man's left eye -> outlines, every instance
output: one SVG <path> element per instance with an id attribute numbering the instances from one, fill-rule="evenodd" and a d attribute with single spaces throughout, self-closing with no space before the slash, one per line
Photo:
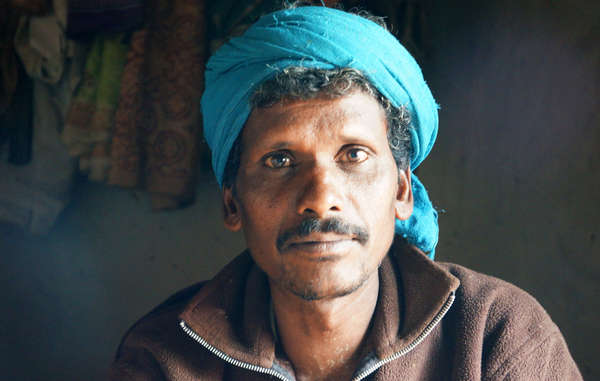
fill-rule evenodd
<path id="1" fill-rule="evenodd" d="M 368 159 L 368 153 L 361 149 L 357 148 L 353 148 L 347 150 L 342 157 L 343 161 L 354 163 L 359 163 L 364 161 Z"/>

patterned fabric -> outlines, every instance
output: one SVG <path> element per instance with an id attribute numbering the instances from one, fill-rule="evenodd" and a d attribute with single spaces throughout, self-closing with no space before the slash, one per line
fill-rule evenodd
<path id="1" fill-rule="evenodd" d="M 109 150 L 115 111 L 118 104 L 121 78 L 126 58 L 128 46 L 124 34 L 105 34 L 96 36 L 88 54 L 83 79 L 72 101 L 65 126 L 62 135 L 62 140 L 66 144 L 71 155 L 80 158 L 79 164 L 81 172 L 89 172 L 88 177 L 96 181 L 105 181 L 109 165 Z"/>
<path id="2" fill-rule="evenodd" d="M 141 181 L 142 164 L 143 160 L 142 153 L 146 151 L 142 147 L 142 138 L 144 131 L 144 126 L 147 121 L 148 117 L 144 111 L 144 67 L 148 29 L 143 29 L 133 33 L 131 39 L 126 62 L 121 79 L 120 100 L 116 111 L 111 148 L 111 166 L 107 183 L 124 187 L 137 187 Z"/>
<path id="3" fill-rule="evenodd" d="M 200 122 L 200 115 L 197 105 L 202 94 L 205 51 L 205 25 L 204 2 L 181 0 L 155 0 L 148 3 L 147 27 L 134 33 L 122 79 L 121 100 L 117 110 L 111 156 L 112 165 L 108 182 L 115 185 L 145 187 L 152 195 L 153 207 L 157 209 L 175 208 L 189 203 L 193 198 L 198 150 L 198 137 Z"/>

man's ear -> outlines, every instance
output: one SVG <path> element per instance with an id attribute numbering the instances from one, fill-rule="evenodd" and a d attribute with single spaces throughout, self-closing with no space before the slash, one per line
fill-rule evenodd
<path id="1" fill-rule="evenodd" d="M 404 170 L 400 169 L 398 171 L 398 188 L 395 205 L 395 210 L 396 218 L 400 220 L 406 220 L 412 215 L 413 209 L 413 198 L 411 182 L 411 172 L 410 167 Z"/>
<path id="2" fill-rule="evenodd" d="M 240 213 L 240 209 L 236 200 L 234 196 L 232 188 L 224 185 L 222 194 L 223 200 L 224 222 L 225 227 L 230 230 L 235 232 L 240 230 L 242 226 Z"/>

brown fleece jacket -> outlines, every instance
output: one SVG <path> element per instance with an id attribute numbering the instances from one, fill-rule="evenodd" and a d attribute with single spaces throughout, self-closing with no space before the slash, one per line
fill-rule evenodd
<path id="1" fill-rule="evenodd" d="M 364 360 L 355 373 L 355 379 L 363 376 L 368 380 L 578 380 L 582 379 L 559 330 L 541 306 L 527 293 L 501 280 L 474 272 L 458 265 L 433 262 L 416 248 L 396 242 L 379 269 L 380 289 L 376 308 L 363 352 Z M 293 367 L 273 337 L 269 316 L 269 289 L 266 277 L 254 264 L 249 254 L 245 251 L 210 281 L 193 286 L 176 294 L 136 323 L 123 339 L 110 372 L 110 380 L 243 380 L 294 379 Z"/>

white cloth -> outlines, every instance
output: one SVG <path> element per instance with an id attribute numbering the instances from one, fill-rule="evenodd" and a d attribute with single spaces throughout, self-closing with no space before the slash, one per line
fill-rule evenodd
<path id="1" fill-rule="evenodd" d="M 81 78 L 85 59 L 85 48 L 81 45 L 66 39 L 64 35 L 66 20 L 66 0 L 54 0 L 54 6 L 57 13 L 40 17 L 27 17 L 22 20 L 15 40 L 17 52 L 23 62 L 27 72 L 34 79 L 32 161 L 26 166 L 14 166 L 4 161 L 0 161 L 0 221 L 16 224 L 35 234 L 44 234 L 48 232 L 69 200 L 76 163 L 68 154 L 67 150 L 60 138 L 71 97 Z"/>

